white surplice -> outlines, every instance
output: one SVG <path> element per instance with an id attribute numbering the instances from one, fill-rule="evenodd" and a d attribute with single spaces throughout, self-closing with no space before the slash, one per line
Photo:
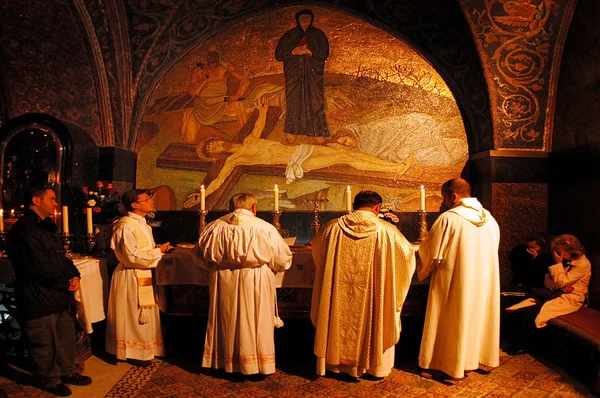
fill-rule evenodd
<path id="1" fill-rule="evenodd" d="M 128 216 L 138 224 L 140 228 L 124 223 L 118 223 L 115 227 L 111 240 L 111 247 L 114 251 L 119 262 L 112 277 L 109 299 L 107 322 L 106 350 L 121 360 L 131 359 L 142 360 L 150 360 L 157 356 L 164 356 L 164 350 L 158 305 L 149 308 L 140 309 L 138 303 L 138 280 L 135 273 L 135 269 L 150 269 L 155 268 L 162 257 L 160 249 L 156 248 L 151 229 L 147 224 L 145 218 L 129 212 Z M 140 247 L 140 241 L 146 241 L 148 247 Z M 145 323 L 141 323 L 140 311 L 144 312 L 143 316 Z M 143 237 L 136 236 L 142 231 Z"/>
<path id="2" fill-rule="evenodd" d="M 419 366 L 426 369 L 438 369 L 455 378 L 463 378 L 465 370 L 475 370 L 481 364 L 491 367 L 499 366 L 500 295 L 498 250 L 500 234 L 498 224 L 488 211 L 474 198 L 463 198 L 456 206 L 440 215 L 433 225 L 429 234 L 420 246 L 419 253 L 422 265 L 417 270 L 419 279 L 423 280 L 431 273 L 431 280 L 419 360 Z"/>
<path id="3" fill-rule="evenodd" d="M 255 216 L 249 210 L 238 209 L 207 225 L 201 234 L 193 253 L 199 265 L 209 270 L 210 302 L 202 366 L 223 369 L 227 372 L 240 372 L 244 374 L 275 374 L 275 357 L 274 336 L 276 295 L 275 272 L 285 271 L 291 266 L 292 254 L 288 246 L 273 225 Z"/>
<path id="4" fill-rule="evenodd" d="M 312 251 L 316 269 L 311 308 L 311 320 L 316 329 L 314 352 L 317 357 L 317 374 L 324 375 L 326 370 L 345 373 L 358 378 L 365 372 L 377 377 L 387 377 L 394 365 L 395 345 L 399 341 L 401 329 L 400 313 L 410 286 L 411 279 L 415 269 L 415 256 L 411 245 L 396 227 L 382 220 L 370 211 L 358 210 L 327 223 L 312 240 Z"/>

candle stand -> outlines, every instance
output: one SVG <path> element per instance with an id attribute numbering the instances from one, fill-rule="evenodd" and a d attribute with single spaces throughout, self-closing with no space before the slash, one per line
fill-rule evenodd
<path id="1" fill-rule="evenodd" d="M 7 240 L 7 233 L 5 232 L 0 232 L 0 250 L 5 250 L 7 245 L 6 246 Z"/>
<path id="2" fill-rule="evenodd" d="M 278 210 L 277 211 L 273 211 L 272 216 L 273 214 L 273 224 L 277 231 L 281 233 L 280 217 L 282 213 L 282 211 Z"/>
<path id="3" fill-rule="evenodd" d="M 65 256 L 70 259 L 74 257 L 72 252 L 71 249 L 71 244 L 75 237 L 74 235 L 62 233 L 61 235 L 63 242 L 63 246 L 65 250 Z"/>
<path id="4" fill-rule="evenodd" d="M 426 218 L 426 216 L 428 212 L 425 210 L 419 210 L 418 212 L 420 216 L 419 227 L 419 236 L 418 241 L 421 242 L 427 237 L 428 233 L 428 226 Z"/>
<path id="5" fill-rule="evenodd" d="M 200 222 L 199 229 L 199 233 L 201 233 L 206 226 L 206 216 L 208 212 L 207 210 L 201 210 L 199 211 L 200 217 Z"/>
<path id="6" fill-rule="evenodd" d="M 87 234 L 86 245 L 86 249 L 87 253 L 92 253 L 94 246 L 95 248 L 96 242 L 95 236 L 93 233 L 89 233 Z"/>
<path id="7" fill-rule="evenodd" d="M 306 201 L 314 205 L 314 217 L 311 226 L 313 230 L 315 235 L 317 234 L 320 228 L 320 225 L 318 215 L 320 208 L 321 203 L 326 203 L 330 201 L 326 198 L 320 198 L 316 197 L 318 198 L 311 200 L 309 199 Z"/>

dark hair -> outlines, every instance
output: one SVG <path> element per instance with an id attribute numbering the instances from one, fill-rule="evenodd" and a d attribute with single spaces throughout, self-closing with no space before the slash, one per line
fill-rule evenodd
<path id="1" fill-rule="evenodd" d="M 578 259 L 585 254 L 586 250 L 579 240 L 575 236 L 568 234 L 564 234 L 558 236 L 552 240 L 551 247 L 552 251 L 556 251 L 556 249 L 560 248 L 564 251 L 568 252 L 574 260 Z"/>
<path id="2" fill-rule="evenodd" d="M 139 196 L 143 194 L 147 194 L 150 196 L 154 195 L 152 191 L 145 189 L 133 189 L 124 193 L 121 197 L 121 201 L 123 205 L 127 211 L 133 211 L 132 204 L 136 202 Z"/>
<path id="3" fill-rule="evenodd" d="M 471 197 L 471 187 L 469 183 L 465 180 L 461 178 L 454 178 L 447 181 L 443 184 L 441 191 L 448 197 L 455 193 L 462 197 Z"/>
<path id="4" fill-rule="evenodd" d="M 27 206 L 29 206 L 33 204 L 33 198 L 38 197 L 38 198 L 42 198 L 48 190 L 53 190 L 51 191 L 55 192 L 53 187 L 46 185 L 36 185 L 28 188 L 27 192 L 25 197 Z"/>
<path id="5" fill-rule="evenodd" d="M 524 241 L 526 243 L 536 242 L 540 247 L 542 253 L 548 253 L 550 250 L 550 244 L 552 240 L 552 236 L 546 233 L 539 233 L 537 234 L 528 236 Z"/>
<path id="6" fill-rule="evenodd" d="M 363 207 L 374 207 L 379 204 L 382 204 L 383 201 L 381 196 L 377 192 L 367 190 L 359 192 L 355 197 L 353 204 L 353 209 L 356 210 Z"/>

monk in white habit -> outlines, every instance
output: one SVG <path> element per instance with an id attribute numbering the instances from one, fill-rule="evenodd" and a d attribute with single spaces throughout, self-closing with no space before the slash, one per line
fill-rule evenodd
<path id="1" fill-rule="evenodd" d="M 114 251 L 119 263 L 112 277 L 108 308 L 106 344 L 106 351 L 121 360 L 126 360 L 134 365 L 144 367 L 150 365 L 155 356 L 164 356 L 164 350 L 159 311 L 154 294 L 152 282 L 152 268 L 156 267 L 163 254 L 172 248 L 168 242 L 159 246 L 155 244 L 150 226 L 146 222 L 145 216 L 150 212 L 155 211 L 153 192 L 135 188 L 124 193 L 121 199 L 128 214 L 116 222 L 111 239 L 111 247 Z"/>
<path id="2" fill-rule="evenodd" d="M 378 217 L 383 198 L 374 191 L 361 191 L 354 199 L 353 212 L 327 223 L 312 240 L 312 252 L 316 270 L 312 299 L 311 320 L 316 329 L 314 352 L 317 357 L 317 374 L 323 376 L 327 370 L 337 373 L 342 372 L 354 377 L 361 377 L 365 372 L 375 377 L 384 377 L 390 374 L 395 358 L 395 345 L 399 340 L 401 329 L 400 315 L 415 268 L 415 256 L 412 246 L 396 227 Z"/>
<path id="3" fill-rule="evenodd" d="M 498 224 L 489 212 L 485 210 L 476 198 L 472 198 L 470 184 L 461 178 L 454 178 L 442 185 L 443 204 L 450 209 L 441 214 L 418 250 L 422 265 L 417 270 L 419 279 L 423 280 L 431 275 L 429 294 L 418 365 L 425 369 L 437 370 L 446 373 L 440 378 L 463 378 L 466 371 L 479 369 L 479 363 L 489 367 L 497 367 L 499 363 L 500 296 L 498 248 L 500 235 Z M 435 377 L 441 377 L 433 372 Z"/>
<path id="4" fill-rule="evenodd" d="M 275 273 L 284 271 L 291 266 L 292 254 L 288 246 L 274 226 L 256 216 L 257 200 L 252 194 L 238 193 L 230 200 L 230 213 L 208 224 L 202 231 L 193 253 L 198 265 L 209 270 L 209 282 L 210 302 L 202 366 L 250 375 L 260 373 L 266 375 L 275 373 L 275 358 L 274 329 L 276 325 L 276 290 Z"/>

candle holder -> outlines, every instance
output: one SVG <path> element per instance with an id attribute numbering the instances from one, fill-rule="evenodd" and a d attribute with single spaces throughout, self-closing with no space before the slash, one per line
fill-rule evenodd
<path id="1" fill-rule="evenodd" d="M 206 226 L 206 216 L 208 212 L 207 210 L 201 210 L 199 211 L 200 219 L 199 233 L 203 232 L 202 231 Z"/>
<path id="2" fill-rule="evenodd" d="M 419 236 L 418 241 L 421 242 L 427 237 L 428 233 L 428 226 L 426 218 L 426 216 L 428 212 L 425 210 L 419 210 L 418 212 L 420 216 L 419 227 Z"/>
<path id="3" fill-rule="evenodd" d="M 313 230 L 315 235 L 317 234 L 320 228 L 320 225 L 318 215 L 320 208 L 321 203 L 326 203 L 330 201 L 326 198 L 318 198 L 318 197 L 315 199 L 308 199 L 307 202 L 313 204 L 314 206 L 314 217 L 311 226 Z"/>
<path id="4" fill-rule="evenodd" d="M 3 251 L 6 249 L 7 237 L 7 233 L 5 232 L 0 232 L 0 250 Z"/>
<path id="5" fill-rule="evenodd" d="M 93 233 L 89 233 L 87 234 L 86 245 L 86 251 L 91 254 L 96 244 L 96 241 L 95 236 Z"/>
<path id="6" fill-rule="evenodd" d="M 281 233 L 280 217 L 282 213 L 282 211 L 278 210 L 272 212 L 273 218 L 273 224 L 277 231 Z"/>
<path id="7" fill-rule="evenodd" d="M 70 259 L 74 259 L 73 253 L 71 250 L 71 244 L 74 238 L 74 235 L 62 233 L 61 235 L 63 242 L 63 246 L 65 250 L 65 256 Z"/>

